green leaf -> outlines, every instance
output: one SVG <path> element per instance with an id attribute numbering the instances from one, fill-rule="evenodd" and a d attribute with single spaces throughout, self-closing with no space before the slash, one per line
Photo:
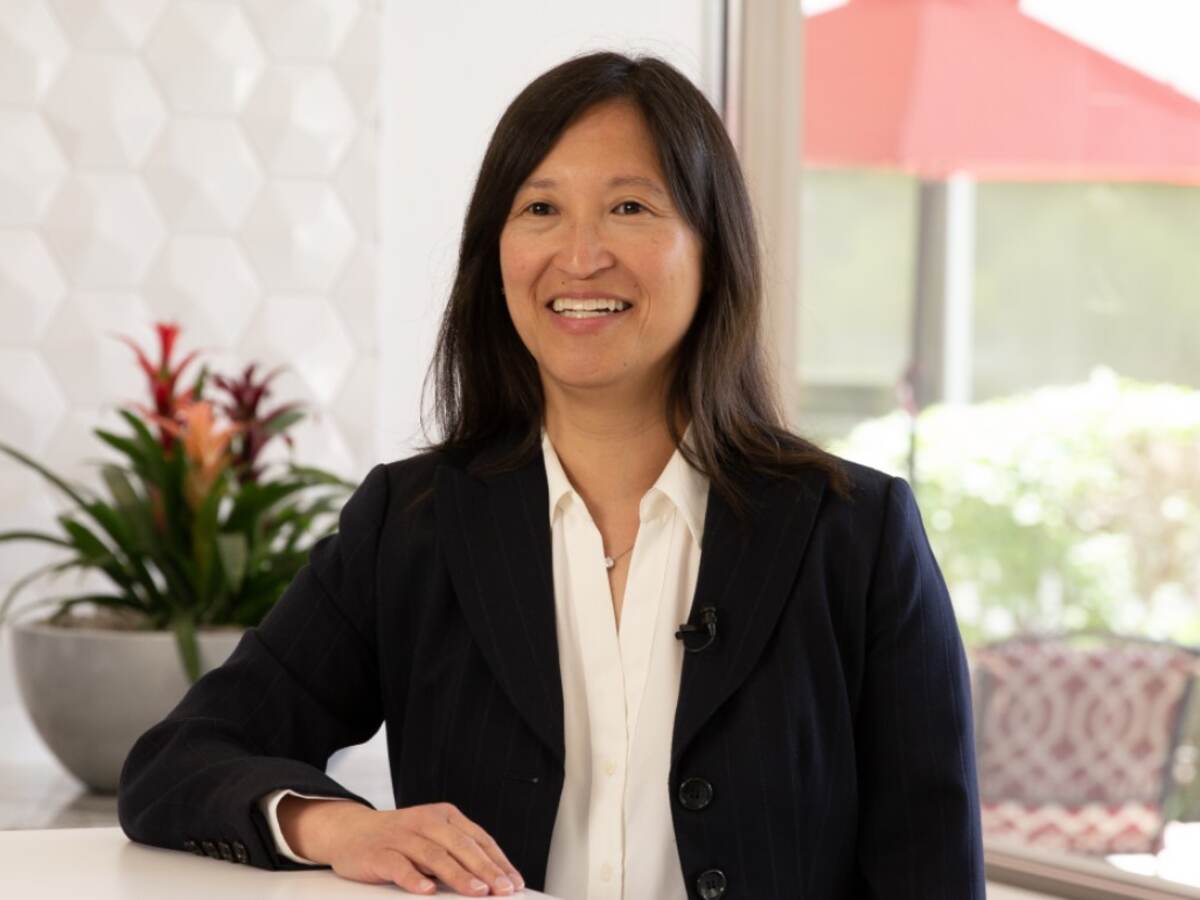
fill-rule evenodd
<path id="1" fill-rule="evenodd" d="M 224 574 L 232 592 L 236 593 L 240 590 L 245 577 L 248 554 L 247 543 L 245 536 L 239 533 L 224 533 L 217 536 L 218 554 Z"/>
<path id="2" fill-rule="evenodd" d="M 71 542 L 47 533 L 28 531 L 17 530 L 6 532 L 0 532 L 0 542 L 15 540 L 26 540 L 47 543 L 66 548 L 73 548 L 74 546 Z"/>
<path id="3" fill-rule="evenodd" d="M 265 434 L 269 436 L 274 436 L 280 434 L 303 419 L 305 415 L 304 411 L 300 410 L 292 410 L 262 422 L 262 429 Z"/>
<path id="4" fill-rule="evenodd" d="M 126 438 L 101 429 L 94 429 L 93 433 L 102 441 L 127 456 L 140 470 L 146 463 L 147 459 L 144 449 L 139 447 L 137 443 Z"/>
<path id="5" fill-rule="evenodd" d="M 84 489 L 80 487 L 74 487 L 48 469 L 10 445 L 0 442 L 0 452 L 3 452 L 38 472 L 44 478 L 65 494 L 77 504 L 83 507 L 88 502 L 82 493 Z"/>
<path id="6" fill-rule="evenodd" d="M 10 608 L 18 595 L 23 589 L 34 581 L 45 576 L 66 570 L 78 564 L 78 560 L 72 559 L 64 562 L 58 561 L 44 565 L 27 574 L 15 582 L 6 593 L 4 600 L 0 605 L 0 625 L 8 618 Z M 36 602 L 29 605 L 36 605 Z"/>
<path id="7" fill-rule="evenodd" d="M 106 464 L 101 467 L 102 477 L 131 530 L 132 536 L 136 541 L 136 549 L 142 553 L 153 554 L 159 542 L 149 501 L 138 494 L 130 482 L 125 471 L 117 466 Z"/>
<path id="8" fill-rule="evenodd" d="M 199 679 L 199 650 L 197 641 L 194 621 L 190 614 L 180 614 L 171 621 L 184 672 L 190 684 Z"/>

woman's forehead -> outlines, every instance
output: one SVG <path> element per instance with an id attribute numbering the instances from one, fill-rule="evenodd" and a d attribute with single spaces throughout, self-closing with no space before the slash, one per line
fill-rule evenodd
<path id="1" fill-rule="evenodd" d="M 574 180 L 591 180 L 599 182 L 601 187 L 608 189 L 627 187 L 636 187 L 658 196 L 662 199 L 669 199 L 669 195 L 656 175 L 627 173 L 608 176 L 596 171 L 577 170 L 572 174 L 569 170 L 565 180 L 536 173 L 522 183 L 518 190 L 554 190 L 563 188 Z"/>

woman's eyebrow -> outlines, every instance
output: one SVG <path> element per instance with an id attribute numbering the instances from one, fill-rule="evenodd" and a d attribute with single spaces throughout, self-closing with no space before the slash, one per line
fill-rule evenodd
<path id="1" fill-rule="evenodd" d="M 619 175 L 610 179 L 607 185 L 608 188 L 634 186 L 641 187 L 665 198 L 667 193 L 652 179 L 644 176 L 630 175 Z M 521 185 L 517 192 L 532 188 L 541 189 L 552 189 L 558 186 L 558 182 L 550 178 L 528 179 Z"/>

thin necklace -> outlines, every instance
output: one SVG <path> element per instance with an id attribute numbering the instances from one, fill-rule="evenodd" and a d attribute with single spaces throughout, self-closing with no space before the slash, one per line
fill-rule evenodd
<path id="1" fill-rule="evenodd" d="M 616 560 L 622 557 L 633 549 L 633 544 L 626 550 L 614 557 L 606 556 L 604 558 L 604 562 L 606 569 L 610 570 L 614 567 Z"/>

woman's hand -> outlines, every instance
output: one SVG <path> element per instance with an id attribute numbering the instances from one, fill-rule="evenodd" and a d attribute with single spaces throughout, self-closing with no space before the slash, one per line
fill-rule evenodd
<path id="1" fill-rule="evenodd" d="M 437 886 L 424 876 L 435 876 L 461 895 L 477 897 L 489 894 L 510 895 L 524 887 L 524 881 L 490 835 L 449 803 L 428 804 L 381 812 L 353 801 L 312 799 L 286 796 L 280 801 L 276 814 L 286 842 L 299 855 L 330 866 L 342 878 L 369 883 L 393 883 L 412 893 L 433 894 Z"/>

